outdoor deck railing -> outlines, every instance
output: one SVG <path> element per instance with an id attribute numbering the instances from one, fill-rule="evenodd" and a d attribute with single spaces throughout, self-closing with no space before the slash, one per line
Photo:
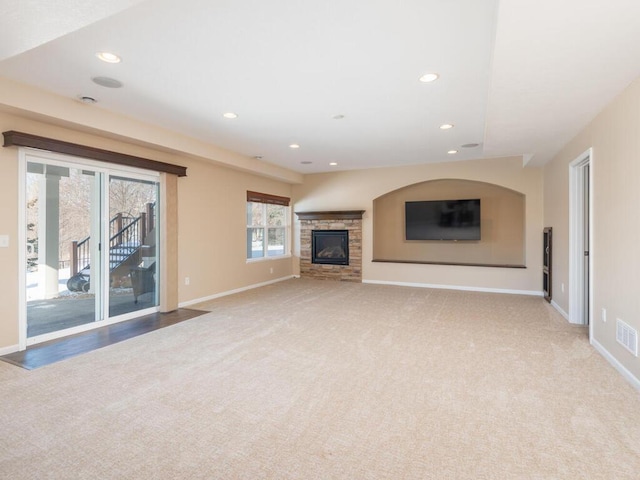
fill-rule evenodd
<path id="1" fill-rule="evenodd" d="M 154 227 L 155 221 L 155 203 L 149 203 L 146 207 L 146 211 L 141 213 L 138 217 L 132 217 L 119 213 L 110 220 L 109 226 L 110 232 L 109 247 L 111 252 L 116 248 L 121 246 L 134 247 L 138 247 L 144 242 L 147 235 Z M 71 244 L 70 259 L 70 267 L 72 276 L 82 271 L 90 265 L 91 253 L 91 236 L 89 236 L 79 241 L 73 241 Z M 111 265 L 112 269 L 118 265 Z"/>

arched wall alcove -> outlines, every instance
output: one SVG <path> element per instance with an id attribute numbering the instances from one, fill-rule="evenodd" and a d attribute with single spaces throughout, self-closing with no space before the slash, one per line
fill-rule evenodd
<path id="1" fill-rule="evenodd" d="M 436 179 L 410 185 L 385 194 L 375 199 L 373 203 L 373 262 L 452 264 L 520 268 L 525 268 L 525 194 L 494 184 L 476 181 L 459 179 Z M 481 240 L 454 241 L 450 240 L 405 240 L 405 202 L 433 200 L 457 200 L 459 199 L 481 199 Z"/>

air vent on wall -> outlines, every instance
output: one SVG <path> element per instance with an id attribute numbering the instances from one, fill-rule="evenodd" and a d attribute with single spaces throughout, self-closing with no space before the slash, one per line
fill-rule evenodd
<path id="1" fill-rule="evenodd" d="M 617 320 L 616 327 L 616 340 L 631 352 L 634 356 L 638 357 L 637 340 L 637 331 L 620 319 L 615 319 Z"/>

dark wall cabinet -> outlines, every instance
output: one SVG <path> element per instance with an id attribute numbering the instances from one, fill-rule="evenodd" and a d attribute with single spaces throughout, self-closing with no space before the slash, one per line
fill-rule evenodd
<path id="1" fill-rule="evenodd" d="M 551 302 L 552 296 L 552 227 L 546 227 L 543 231 L 543 288 L 544 298 L 549 302 Z"/>

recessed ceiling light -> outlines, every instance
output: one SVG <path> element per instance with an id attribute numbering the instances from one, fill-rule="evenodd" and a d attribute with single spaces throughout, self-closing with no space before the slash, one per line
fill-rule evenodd
<path id="1" fill-rule="evenodd" d="M 466 144 L 460 146 L 463 148 L 474 148 L 479 146 L 479 143 L 470 143 Z"/>
<path id="2" fill-rule="evenodd" d="M 288 146 L 292 149 L 296 149 L 300 148 L 300 145 L 298 144 L 291 144 Z"/>
<path id="3" fill-rule="evenodd" d="M 453 128 L 455 126 L 452 124 L 444 124 L 439 127 L 439 128 L 443 130 L 445 130 Z"/>
<path id="4" fill-rule="evenodd" d="M 339 164 L 336 162 L 330 162 L 329 165 L 332 166 L 336 166 Z"/>
<path id="5" fill-rule="evenodd" d="M 258 159 L 259 160 L 263 159 L 263 156 L 261 155 L 257 155 L 253 156 L 254 159 Z"/>
<path id="6" fill-rule="evenodd" d="M 107 77 L 95 77 L 91 79 L 95 83 L 101 86 L 108 88 L 120 88 L 124 85 L 119 81 L 115 79 Z"/>
<path id="7" fill-rule="evenodd" d="M 223 118 L 224 117 L 228 119 L 234 119 L 238 117 L 239 116 L 235 113 L 231 112 L 227 112 L 223 114 Z"/>
<path id="8" fill-rule="evenodd" d="M 121 58 L 117 55 L 109 52 L 98 52 L 96 55 L 99 59 L 105 62 L 110 63 L 117 63 L 121 62 Z"/>
<path id="9" fill-rule="evenodd" d="M 308 165 L 313 163 L 310 161 L 301 161 L 300 163 L 304 165 Z"/>
<path id="10" fill-rule="evenodd" d="M 458 153 L 458 151 L 454 149 L 455 150 L 449 150 L 447 153 L 451 155 Z"/>
<path id="11" fill-rule="evenodd" d="M 432 82 L 438 79 L 439 75 L 435 73 L 427 73 L 419 78 L 420 82 L 427 83 Z"/>
<path id="12" fill-rule="evenodd" d="M 340 120 L 345 118 L 345 115 L 342 114 L 338 114 L 331 117 L 335 120 Z"/>

